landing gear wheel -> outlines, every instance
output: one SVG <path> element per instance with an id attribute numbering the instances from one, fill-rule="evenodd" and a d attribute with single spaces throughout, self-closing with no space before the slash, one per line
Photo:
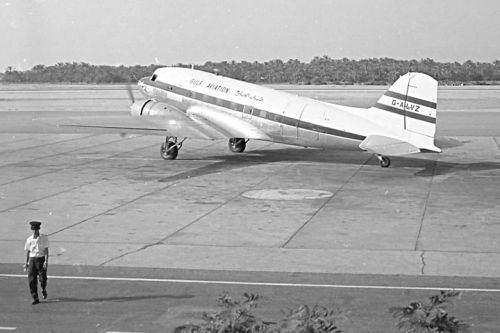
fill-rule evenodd
<path id="1" fill-rule="evenodd" d="M 244 151 L 246 147 L 246 143 L 247 141 L 243 138 L 232 138 L 230 139 L 229 140 L 228 145 L 231 152 L 236 153 L 240 153 Z"/>
<path id="2" fill-rule="evenodd" d="M 377 155 L 378 159 L 379 159 L 379 163 L 382 168 L 386 168 L 390 166 L 391 162 L 389 158 L 385 156 L 379 155 Z"/>
<path id="3" fill-rule="evenodd" d="M 169 141 L 162 143 L 160 151 L 161 157 L 166 160 L 174 160 L 177 158 L 178 152 L 178 148 L 175 142 Z"/>

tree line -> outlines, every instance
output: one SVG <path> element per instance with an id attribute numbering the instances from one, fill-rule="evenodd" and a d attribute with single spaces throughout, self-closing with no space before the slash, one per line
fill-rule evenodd
<path id="1" fill-rule="evenodd" d="M 500 59 L 490 63 L 473 62 L 469 60 L 463 63 L 455 62 L 437 62 L 432 59 L 410 60 L 397 60 L 389 58 L 375 58 L 356 60 L 346 58 L 340 59 L 333 59 L 327 56 L 313 58 L 308 64 L 295 59 L 284 61 L 278 59 L 264 62 L 232 61 L 213 62 L 209 61 L 202 65 L 194 65 L 194 68 L 218 74 L 253 83 L 270 84 L 288 83 L 293 84 L 375 84 L 385 85 L 392 83 L 400 76 L 409 71 L 418 71 L 432 76 L 443 84 L 498 84 L 500 80 Z M 104 65 L 93 65 L 81 62 L 70 63 L 66 62 L 48 66 L 38 64 L 29 70 L 22 71 L 9 67 L 0 76 L 1 82 L 6 83 L 83 83 L 87 84 L 128 83 L 136 82 L 139 78 L 151 75 L 155 69 L 165 66 L 159 65 L 112 66 Z M 190 64 L 179 64 L 174 66 L 189 68 Z"/>

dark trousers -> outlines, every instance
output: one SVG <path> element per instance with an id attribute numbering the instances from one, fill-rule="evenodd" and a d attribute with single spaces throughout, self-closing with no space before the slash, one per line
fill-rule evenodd
<path id="1" fill-rule="evenodd" d="M 45 261 L 45 257 L 34 257 L 29 259 L 28 270 L 28 278 L 30 290 L 32 296 L 34 300 L 38 299 L 38 296 L 37 283 L 38 285 L 37 276 L 40 281 L 41 286 L 42 290 L 45 290 L 47 283 L 47 273 L 43 266 Z"/>

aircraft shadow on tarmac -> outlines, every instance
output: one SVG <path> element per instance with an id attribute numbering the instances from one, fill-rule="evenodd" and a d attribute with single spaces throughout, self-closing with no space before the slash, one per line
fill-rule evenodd
<path id="1" fill-rule="evenodd" d="M 129 302 L 145 300 L 160 299 L 187 299 L 194 298 L 194 295 L 171 295 L 168 294 L 164 295 L 148 295 L 126 296 L 88 298 L 61 297 L 47 300 L 42 303 L 56 303 L 73 302 L 80 303 L 109 302 Z"/>
<path id="2" fill-rule="evenodd" d="M 378 159 L 372 155 L 358 150 L 333 150 L 311 149 L 283 148 L 282 149 L 264 150 L 254 150 L 247 153 L 212 156 L 203 159 L 207 161 L 218 161 L 201 167 L 183 172 L 170 176 L 158 179 L 158 182 L 173 182 L 184 179 L 203 176 L 216 173 L 245 167 L 253 165 L 257 165 L 273 163 L 299 163 L 297 162 L 348 164 L 353 165 L 369 165 L 378 166 Z M 390 167 L 382 170 L 389 173 L 393 169 L 408 168 L 421 169 L 413 173 L 414 176 L 423 177 L 430 177 L 439 175 L 443 175 L 465 170 L 469 171 L 500 170 L 500 163 L 488 161 L 482 162 L 463 163 L 442 161 L 437 161 L 439 154 L 435 153 L 428 153 L 426 154 L 421 154 L 419 158 L 405 157 L 391 157 L 392 162 Z M 189 161 L 189 159 L 184 159 L 180 158 L 179 161 Z M 194 160 L 198 161 L 202 159 L 195 159 Z"/>

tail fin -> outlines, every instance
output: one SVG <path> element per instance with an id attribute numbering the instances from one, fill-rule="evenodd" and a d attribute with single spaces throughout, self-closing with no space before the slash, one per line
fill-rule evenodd
<path id="1" fill-rule="evenodd" d="M 441 151 L 433 144 L 436 127 L 437 89 L 438 85 L 436 80 L 426 74 L 411 72 L 400 77 L 386 92 L 371 109 L 377 112 L 385 123 L 405 130 L 408 136 L 407 141 L 412 144 L 421 149 L 427 149 L 435 151 Z"/>

